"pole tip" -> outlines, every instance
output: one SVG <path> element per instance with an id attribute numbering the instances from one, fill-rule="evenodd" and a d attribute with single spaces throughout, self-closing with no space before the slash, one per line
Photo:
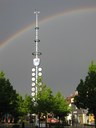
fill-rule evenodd
<path id="1" fill-rule="evenodd" d="M 38 11 L 35 9 L 34 13 L 39 14 L 41 12 L 39 11 Z"/>

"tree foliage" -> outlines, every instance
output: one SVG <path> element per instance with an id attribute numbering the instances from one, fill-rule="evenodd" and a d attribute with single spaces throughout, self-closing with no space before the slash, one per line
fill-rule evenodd
<path id="1" fill-rule="evenodd" d="M 42 83 L 42 85 L 38 87 L 37 101 L 38 109 L 39 111 L 44 113 L 49 112 L 52 110 L 53 102 L 53 96 L 52 91 L 49 87 L 48 89 L 45 84 L 43 85 Z"/>
<path id="2" fill-rule="evenodd" d="M 5 74 L 2 72 L 0 72 L 0 113 L 2 113 L 1 116 L 7 113 L 9 113 L 16 116 L 17 114 L 15 113 L 18 113 L 17 110 L 18 112 L 17 107 L 18 109 L 17 99 L 17 95 L 16 90 L 13 89 L 13 87 L 8 79 L 5 78 Z"/>
<path id="3" fill-rule="evenodd" d="M 74 99 L 75 103 L 75 105 L 79 108 L 87 109 L 89 113 L 90 113 L 94 114 L 95 120 L 95 128 L 96 126 L 96 64 L 94 64 L 93 61 L 89 67 L 89 71 L 88 74 L 85 79 L 84 81 L 81 79 L 79 84 L 76 89 L 78 91 L 78 95 L 76 95 Z"/>
<path id="4" fill-rule="evenodd" d="M 29 115 L 31 116 L 31 112 L 32 114 L 34 111 L 34 105 L 32 101 L 32 99 L 29 95 L 25 95 L 24 99 L 22 96 L 18 95 L 18 105 L 19 117 L 22 121 L 27 117 L 25 116 Z"/>
<path id="5" fill-rule="evenodd" d="M 61 94 L 59 91 L 54 97 L 52 90 L 49 88 L 44 84 L 43 83 L 40 87 L 40 85 L 38 86 L 37 101 L 37 109 L 39 113 L 45 113 L 45 115 L 48 113 L 52 113 L 56 116 L 59 116 L 59 119 L 62 117 L 68 116 L 67 115 L 70 111 L 69 105 L 68 104 L 66 100 Z"/>
<path id="6" fill-rule="evenodd" d="M 59 118 L 66 116 L 68 116 L 66 115 L 70 112 L 70 108 L 66 100 L 61 94 L 60 92 L 57 92 L 55 96 L 54 97 L 54 107 L 53 111 L 56 116 L 59 116 Z"/>
<path id="7" fill-rule="evenodd" d="M 32 113 L 33 105 L 32 99 L 29 95 L 25 95 L 24 101 L 23 102 L 23 106 L 22 107 L 25 114 Z"/>
<path id="8" fill-rule="evenodd" d="M 89 66 L 89 71 L 87 72 L 93 72 L 91 71 L 96 72 L 96 65 L 93 60 Z"/>

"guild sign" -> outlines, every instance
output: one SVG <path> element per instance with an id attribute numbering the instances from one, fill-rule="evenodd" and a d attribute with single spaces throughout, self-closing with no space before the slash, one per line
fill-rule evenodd
<path id="1" fill-rule="evenodd" d="M 40 58 L 35 58 L 33 59 L 33 63 L 35 66 L 39 66 L 40 62 Z"/>

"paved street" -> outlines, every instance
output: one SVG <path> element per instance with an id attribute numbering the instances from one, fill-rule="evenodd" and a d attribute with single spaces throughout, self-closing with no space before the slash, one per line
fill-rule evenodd
<path id="1" fill-rule="evenodd" d="M 59 127 L 62 128 L 96 128 L 93 126 L 86 126 L 82 125 L 79 125 L 75 126 L 69 126 Z M 18 124 L 16 128 L 33 128 L 37 128 L 32 124 L 26 124 L 22 127 L 22 125 L 19 125 L 19 127 L 18 126 Z M 12 124 L 0 124 L 0 128 L 12 128 Z M 55 126 L 50 126 L 52 127 L 48 127 L 51 128 L 55 128 Z M 43 126 L 41 127 L 39 128 L 46 128 Z M 57 128 L 59 128 L 58 126 Z M 14 128 L 15 128 L 15 127 L 14 126 Z"/>
<path id="2" fill-rule="evenodd" d="M 77 125 L 73 126 L 69 126 L 59 127 L 62 128 L 96 128 L 93 126 L 88 126 L 80 125 Z M 34 125 L 30 124 L 28 124 L 24 126 L 26 127 L 24 128 L 35 128 Z M 51 128 L 55 128 L 55 126 L 50 126 L 52 127 L 48 127 Z M 42 124 L 42 127 L 40 128 L 45 128 Z M 59 128 L 58 126 L 57 128 Z M 21 126 L 21 128 L 22 128 L 22 127 Z"/>
<path id="3" fill-rule="evenodd" d="M 96 128 L 93 126 L 85 126 L 81 125 L 83 126 L 65 126 L 65 128 Z"/>
<path id="4" fill-rule="evenodd" d="M 81 125 L 78 125 L 74 126 L 68 126 L 60 127 L 61 128 L 94 128 L 94 126 L 87 126 Z M 33 124 L 28 124 L 30 125 L 25 125 L 25 128 L 33 128 L 35 127 L 31 125 Z M 56 128 L 54 126 L 52 127 L 52 126 L 48 128 Z M 46 127 L 41 127 L 44 128 Z M 58 127 L 58 128 L 59 128 L 59 127 Z"/>

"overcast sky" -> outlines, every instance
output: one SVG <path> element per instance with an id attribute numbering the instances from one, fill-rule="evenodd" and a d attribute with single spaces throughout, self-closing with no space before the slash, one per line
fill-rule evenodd
<path id="1" fill-rule="evenodd" d="M 66 97 L 71 95 L 75 90 L 78 85 L 81 78 L 84 79 L 88 71 L 88 67 L 91 61 L 96 61 L 96 0 L 0 0 L 0 45 L 0 61 L 0 70 L 3 70 L 5 73 L 7 78 L 9 78 L 14 88 L 22 95 L 26 94 L 31 95 L 31 69 L 34 67 L 32 62 L 33 58 L 32 54 L 35 50 L 35 45 L 34 41 L 35 37 L 35 17 L 34 10 L 36 9 L 40 11 L 39 18 L 39 37 L 40 41 L 39 46 L 39 51 L 42 52 L 42 56 L 40 56 L 41 61 L 41 65 L 43 74 L 43 80 L 46 85 L 51 88 L 54 93 L 60 91 Z"/>

